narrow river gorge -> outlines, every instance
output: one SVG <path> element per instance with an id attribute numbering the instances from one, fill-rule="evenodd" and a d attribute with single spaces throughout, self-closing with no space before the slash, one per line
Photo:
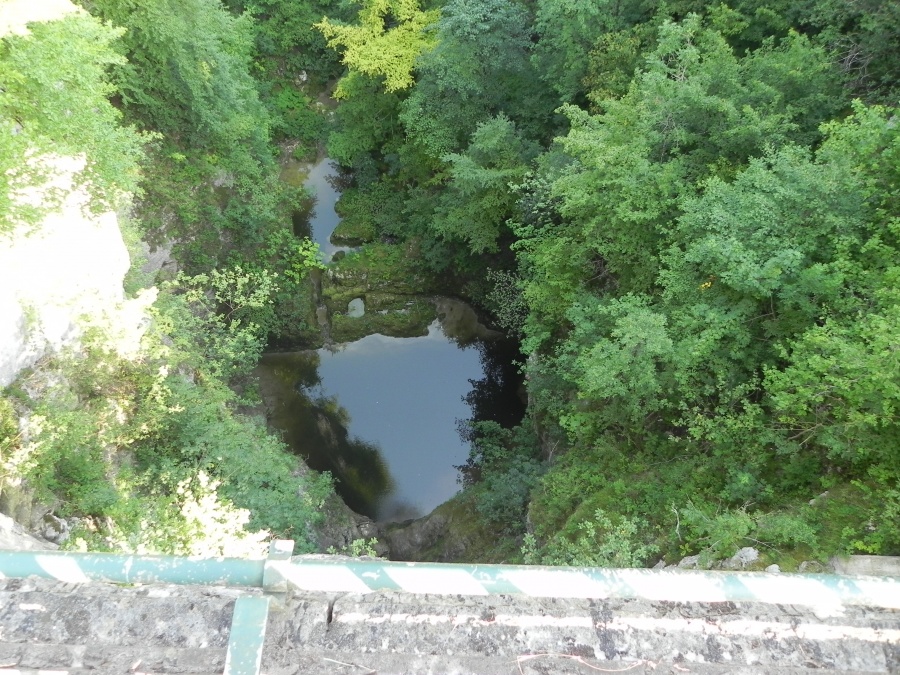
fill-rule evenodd
<path id="1" fill-rule="evenodd" d="M 271 426 L 280 431 L 286 443 L 315 470 L 332 472 L 338 494 L 353 511 L 381 522 L 397 522 L 424 516 L 459 491 L 457 467 L 466 463 L 470 446 L 459 430 L 469 420 L 491 420 L 513 425 L 523 413 L 515 345 L 479 323 L 474 311 L 458 299 L 421 295 L 405 302 L 429 306 L 432 318 L 416 336 L 393 337 L 379 332 L 346 342 L 334 342 L 316 350 L 267 353 L 256 369 Z M 310 166 L 291 161 L 284 165 L 282 176 L 286 182 L 303 183 L 317 195 L 307 216 L 294 222 L 298 234 L 311 236 L 329 261 L 340 251 L 352 251 L 331 243 L 331 234 L 340 221 L 334 207 L 340 195 L 337 168 L 326 158 Z M 329 310 L 325 328 L 329 330 L 335 314 L 351 325 L 370 311 L 367 297 L 351 299 L 345 311 Z M 333 262 L 323 275 L 325 281 L 334 275 Z"/>

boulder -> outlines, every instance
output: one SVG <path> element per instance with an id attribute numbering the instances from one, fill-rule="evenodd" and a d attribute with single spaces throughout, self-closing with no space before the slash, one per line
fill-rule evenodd
<path id="1" fill-rule="evenodd" d="M 683 558 L 677 565 L 678 568 L 683 569 L 696 569 L 700 567 L 700 555 L 691 555 Z"/>
<path id="2" fill-rule="evenodd" d="M 728 560 L 723 562 L 722 569 L 744 569 L 749 565 L 755 562 L 759 559 L 759 551 L 752 547 L 745 547 L 740 549 L 737 553 Z"/>

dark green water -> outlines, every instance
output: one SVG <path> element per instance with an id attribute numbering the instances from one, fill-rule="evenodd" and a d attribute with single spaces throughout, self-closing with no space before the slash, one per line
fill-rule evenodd
<path id="1" fill-rule="evenodd" d="M 271 424 L 283 431 L 285 440 L 315 469 L 331 471 L 338 479 L 338 491 L 352 509 L 379 520 L 402 520 L 423 515 L 459 491 L 457 466 L 465 463 L 470 449 L 458 432 L 458 421 L 472 418 L 473 390 L 497 392 L 496 401 L 512 420 L 522 407 L 511 387 L 485 377 L 485 345 L 478 343 L 462 348 L 446 337 L 436 322 L 425 337 L 396 339 L 374 334 L 332 353 L 327 350 L 265 355 L 257 370 L 264 398 L 269 402 Z M 515 380 L 515 373 L 507 373 L 507 380 Z"/>
<path id="2" fill-rule="evenodd" d="M 457 466 L 466 463 L 470 447 L 457 430 L 461 420 L 490 419 L 506 424 L 515 424 L 525 409 L 517 394 L 520 380 L 512 361 L 516 350 L 479 325 L 472 310 L 457 301 L 443 299 L 436 302 L 444 326 L 435 321 L 426 337 L 400 338 L 372 335 L 333 350 L 265 354 L 256 370 L 271 425 L 282 431 L 284 440 L 316 470 L 331 472 L 337 480 L 337 491 L 353 510 L 379 520 L 403 520 L 424 515 L 459 491 Z M 289 164 L 284 167 L 282 179 L 314 188 L 317 196 L 307 222 L 299 224 L 302 231 L 307 225 L 328 259 L 339 248 L 330 244 L 330 236 L 339 219 L 333 208 L 339 195 L 334 165 L 326 158 L 314 166 Z"/>

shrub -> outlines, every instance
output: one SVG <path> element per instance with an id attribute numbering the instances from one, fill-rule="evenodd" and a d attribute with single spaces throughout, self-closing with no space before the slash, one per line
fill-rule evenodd
<path id="1" fill-rule="evenodd" d="M 555 536 L 543 549 L 539 549 L 534 535 L 527 535 L 521 552 L 527 564 L 567 565 L 629 568 L 642 566 L 650 556 L 658 551 L 657 546 L 640 542 L 639 532 L 646 529 L 646 523 L 640 520 L 611 515 L 601 509 L 596 509 L 592 518 L 578 523 L 575 537 L 569 538 L 562 534 Z"/>

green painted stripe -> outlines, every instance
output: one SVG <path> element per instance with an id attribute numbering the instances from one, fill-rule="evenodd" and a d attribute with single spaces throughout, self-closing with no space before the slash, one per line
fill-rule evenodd
<path id="1" fill-rule="evenodd" d="M 382 590 L 422 593 L 471 595 L 520 594 L 535 597 L 580 598 L 631 598 L 691 602 L 753 601 L 766 603 L 837 607 L 845 604 L 900 609 L 900 578 L 811 574 L 807 575 L 746 572 L 581 568 L 498 565 L 469 565 L 311 558 L 273 560 L 197 559 L 166 556 L 140 556 L 22 551 L 0 551 L 0 577 L 26 577 L 34 575 L 74 582 L 101 581 L 120 583 L 166 583 L 263 587 L 275 591 L 296 590 L 361 593 Z"/>
<path id="2" fill-rule="evenodd" d="M 235 603 L 224 670 L 224 675 L 259 675 L 271 598 L 267 596 L 244 596 L 238 598 Z"/>
<path id="3" fill-rule="evenodd" d="M 376 565 L 372 566 L 356 563 L 347 563 L 347 568 L 351 570 L 356 576 L 361 581 L 372 591 L 382 590 L 401 591 L 406 590 L 390 576 L 387 569 L 382 565 Z"/>
<path id="4" fill-rule="evenodd" d="M 170 556 L 145 556 L 93 553 L 17 551 L 0 551 L 0 576 L 21 578 L 35 576 L 72 582 L 103 581 L 114 583 L 160 583 L 245 586 L 260 587 L 263 580 L 264 561 L 221 558 L 209 558 L 205 559 Z"/>

